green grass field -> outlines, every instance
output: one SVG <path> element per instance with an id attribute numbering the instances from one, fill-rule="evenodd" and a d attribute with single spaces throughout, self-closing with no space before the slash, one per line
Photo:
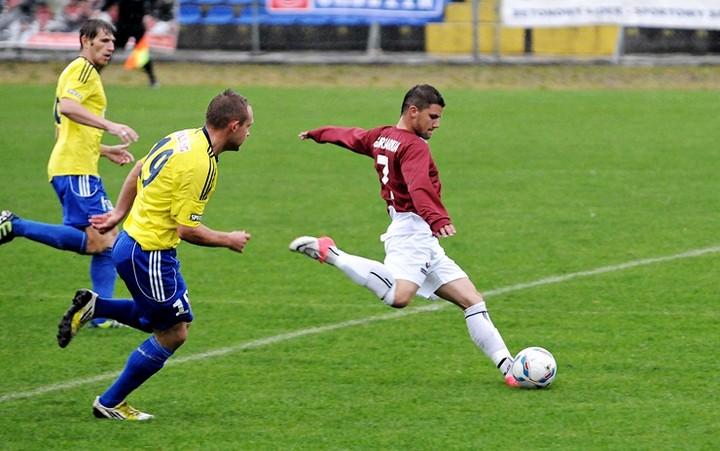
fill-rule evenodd
<path id="1" fill-rule="evenodd" d="M 206 211 L 205 224 L 216 229 L 245 229 L 254 236 L 243 254 L 182 244 L 179 251 L 196 318 L 189 339 L 161 372 L 129 397 L 130 404 L 157 417 L 144 425 L 93 419 L 91 401 L 106 389 L 145 334 L 134 330 L 83 330 L 66 350 L 56 347 L 56 326 L 75 290 L 89 285 L 88 258 L 18 239 L 0 248 L 0 448 L 5 449 L 463 449 L 643 449 L 717 449 L 720 444 L 718 269 L 720 265 L 718 149 L 720 92 L 713 90 L 463 89 L 438 85 L 449 104 L 431 144 L 443 181 L 444 199 L 459 233 L 442 244 L 485 294 L 493 319 L 513 353 L 532 344 L 553 351 L 560 367 L 554 386 L 542 391 L 508 389 L 489 360 L 471 342 L 459 309 L 418 299 L 405 311 L 392 311 L 332 268 L 288 252 L 287 243 L 299 234 L 329 234 L 346 251 L 377 259 L 384 255 L 378 238 L 388 223 L 370 160 L 335 147 L 298 141 L 297 132 L 325 124 L 371 126 L 396 122 L 405 88 L 305 87 L 236 87 L 253 103 L 256 123 L 241 153 L 221 156 L 218 188 Z M 0 84 L 1 208 L 38 221 L 60 222 L 60 208 L 44 171 L 52 144 L 52 85 Z M 108 118 L 132 125 L 142 137 L 132 150 L 138 158 L 167 132 L 202 125 L 206 103 L 225 86 L 164 86 L 160 89 L 108 85 Z M 128 170 L 102 160 L 101 173 L 114 198 Z M 127 295 L 120 281 L 116 294 Z"/>

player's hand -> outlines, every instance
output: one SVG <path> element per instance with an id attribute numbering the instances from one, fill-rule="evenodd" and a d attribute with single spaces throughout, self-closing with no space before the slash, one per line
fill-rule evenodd
<path id="1" fill-rule="evenodd" d="M 103 234 L 115 228 L 122 219 L 116 212 L 115 210 L 99 215 L 95 215 L 91 216 L 89 220 L 93 228 L 97 230 L 102 234 Z"/>
<path id="2" fill-rule="evenodd" d="M 108 132 L 118 137 L 125 144 L 129 144 L 138 141 L 138 135 L 133 129 L 126 125 L 117 123 L 113 123 L 111 122 L 107 129 Z"/>
<path id="3" fill-rule="evenodd" d="M 135 161 L 134 156 L 127 150 L 129 143 L 122 144 L 110 146 L 105 145 L 102 149 L 102 155 L 117 164 L 122 166 L 128 163 L 131 163 Z"/>
<path id="4" fill-rule="evenodd" d="M 454 226 L 451 224 L 449 224 L 444 226 L 437 231 L 436 236 L 441 237 L 448 237 L 452 236 L 456 234 L 456 230 Z"/>
<path id="5" fill-rule="evenodd" d="M 251 239 L 251 235 L 243 231 L 234 231 L 229 233 L 230 245 L 227 247 L 230 249 L 237 252 L 242 253 L 247 242 Z"/>
<path id="6" fill-rule="evenodd" d="M 303 140 L 308 139 L 308 131 L 303 131 L 298 134 L 299 139 Z"/>

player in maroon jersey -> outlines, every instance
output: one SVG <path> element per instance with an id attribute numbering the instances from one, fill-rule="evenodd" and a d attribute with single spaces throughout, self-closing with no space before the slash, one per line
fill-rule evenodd
<path id="1" fill-rule="evenodd" d="M 494 363 L 503 374 L 508 385 L 518 386 L 511 374 L 512 356 L 490 318 L 483 298 L 465 272 L 447 256 L 438 238 L 455 236 L 456 230 L 441 200 L 441 185 L 437 168 L 433 160 L 427 141 L 439 126 L 445 103 L 440 93 L 431 85 L 416 85 L 406 93 L 397 125 L 366 129 L 328 126 L 299 133 L 300 140 L 311 139 L 319 143 L 331 143 L 372 158 L 380 181 L 382 197 L 386 203 L 391 222 L 381 239 L 385 247 L 386 256 L 383 263 L 346 253 L 339 249 L 330 237 L 301 236 L 292 241 L 289 249 L 336 267 L 356 283 L 367 288 L 390 307 L 401 308 L 407 306 L 416 294 L 433 300 L 444 299 L 462 308 L 470 335 L 476 344 Z"/>

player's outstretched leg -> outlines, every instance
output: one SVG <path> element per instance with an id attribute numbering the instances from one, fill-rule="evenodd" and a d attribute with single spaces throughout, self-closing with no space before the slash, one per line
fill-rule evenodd
<path id="1" fill-rule="evenodd" d="M 0 214 L 0 244 L 4 244 L 9 242 L 14 239 L 15 235 L 13 228 L 12 220 L 16 217 L 11 211 L 7 210 L 3 210 Z"/>
<path id="2" fill-rule="evenodd" d="M 87 242 L 87 235 L 84 231 L 71 226 L 56 224 L 49 224 L 22 219 L 8 210 L 3 210 L 0 214 L 0 245 L 13 240 L 16 237 L 24 237 L 32 241 L 47 245 L 60 250 L 72 251 L 81 254 L 85 253 Z"/>
<path id="3" fill-rule="evenodd" d="M 331 238 L 324 236 L 318 238 L 309 236 L 301 236 L 292 241 L 289 246 L 289 249 L 294 252 L 302 253 L 316 260 L 321 263 L 325 262 L 330 251 L 330 246 L 335 247 L 335 243 Z"/>
<path id="4" fill-rule="evenodd" d="M 154 418 L 154 416 L 140 411 L 134 408 L 124 401 L 112 408 L 107 407 L 101 404 L 99 398 L 97 396 L 93 404 L 93 413 L 96 418 L 107 419 L 127 420 L 134 421 L 142 421 Z"/>
<path id="5" fill-rule="evenodd" d="M 362 257 L 349 254 L 339 249 L 331 238 L 325 236 L 318 238 L 307 236 L 301 236 L 292 241 L 288 247 L 292 251 L 304 254 L 321 263 L 325 262 L 337 268 L 355 283 L 366 288 L 372 292 L 387 305 L 394 306 L 395 281 L 391 273 L 382 263 Z"/>
<path id="6" fill-rule="evenodd" d="M 59 323 L 57 336 L 58 344 L 61 348 L 65 348 L 82 327 L 93 318 L 97 294 L 89 290 L 83 289 L 77 291 L 71 305 L 68 309 Z"/>

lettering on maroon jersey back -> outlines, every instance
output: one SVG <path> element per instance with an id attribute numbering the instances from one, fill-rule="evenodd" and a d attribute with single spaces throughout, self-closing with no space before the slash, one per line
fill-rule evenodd
<path id="1" fill-rule="evenodd" d="M 383 150 L 387 150 L 391 152 L 396 152 L 400 146 L 400 142 L 394 139 L 381 136 L 373 143 L 373 148 L 378 148 Z"/>

